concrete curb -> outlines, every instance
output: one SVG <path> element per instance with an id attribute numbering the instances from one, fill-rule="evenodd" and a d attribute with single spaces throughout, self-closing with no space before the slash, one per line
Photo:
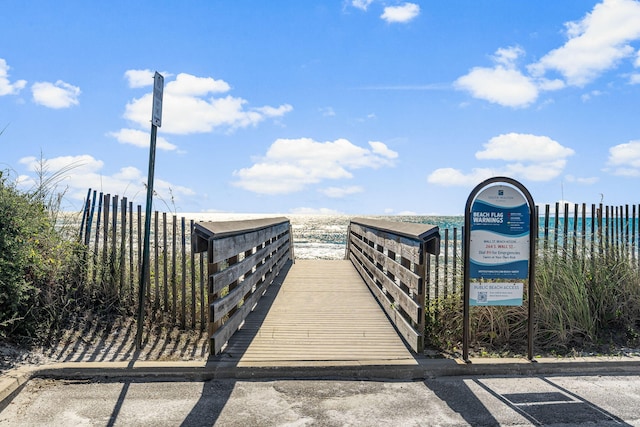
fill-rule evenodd
<path id="1" fill-rule="evenodd" d="M 30 366 L 25 366 L 13 369 L 0 375 L 0 413 L 5 407 L 15 397 L 29 380 L 33 377 L 35 372 L 37 372 L 37 368 Z"/>
<path id="2" fill-rule="evenodd" d="M 294 366 L 278 362 L 256 367 L 240 367 L 235 363 L 216 360 L 173 362 L 145 361 L 115 362 L 73 362 L 57 363 L 38 366 L 24 366 L 0 374 L 0 411 L 6 407 L 31 378 L 107 380 L 127 379 L 133 381 L 199 381 L 227 379 L 232 380 L 321 379 L 414 381 L 437 377 L 458 376 L 541 375 L 582 375 L 640 373 L 640 357 L 622 357 L 597 357 L 556 359 L 548 358 L 537 359 L 533 362 L 523 359 L 472 359 L 470 364 L 458 359 L 419 359 L 413 364 L 376 364 L 352 362 L 334 363 L 298 363 Z"/>

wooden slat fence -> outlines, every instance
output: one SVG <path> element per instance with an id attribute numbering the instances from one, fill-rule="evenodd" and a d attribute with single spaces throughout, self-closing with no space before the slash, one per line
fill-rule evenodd
<path id="1" fill-rule="evenodd" d="M 425 320 L 424 312 L 425 302 L 425 290 L 428 286 L 428 277 L 429 253 L 436 253 L 439 248 L 439 241 L 438 227 L 424 224 L 416 224 L 357 218 L 350 221 L 348 232 L 346 256 L 352 262 L 371 291 L 411 349 L 418 353 L 423 351 Z"/>
<path id="2" fill-rule="evenodd" d="M 87 197 L 80 227 L 79 241 L 85 245 L 85 289 L 97 298 L 101 298 L 107 303 L 116 299 L 135 308 L 140 278 L 144 221 L 141 205 L 135 206 L 125 198 L 90 190 Z M 146 301 L 154 319 L 161 315 L 164 322 L 183 328 L 206 330 L 207 320 L 206 296 L 204 292 L 207 272 L 204 266 L 204 254 L 197 254 L 191 250 L 191 232 L 195 221 L 156 211 L 152 213 L 150 274 L 147 280 Z"/>
<path id="3" fill-rule="evenodd" d="M 85 245 L 85 290 L 108 303 L 116 299 L 135 307 L 139 282 L 143 229 L 142 207 L 122 198 L 89 190 L 80 227 L 79 241 Z M 211 260 L 205 261 L 205 255 L 192 250 L 192 233 L 194 222 L 186 218 L 155 211 L 152 218 L 150 275 L 147 285 L 147 300 L 153 316 L 162 316 L 162 321 L 184 328 L 207 330 L 209 313 L 206 290 L 211 284 Z M 595 255 L 629 259 L 640 267 L 640 205 L 566 204 L 557 203 L 537 207 L 539 221 L 538 256 L 555 255 L 588 259 Z M 402 317 L 418 331 L 422 297 L 414 299 L 417 289 L 414 285 L 415 260 L 399 253 L 410 249 L 389 245 L 395 238 L 399 243 L 401 234 L 392 238 L 394 228 L 378 230 L 368 222 L 377 220 L 352 219 L 347 239 L 348 248 L 363 276 L 371 279 L 380 294 L 384 294 L 394 309 L 390 317 Z M 440 252 L 426 266 L 423 291 L 426 301 L 459 296 L 462 291 L 462 251 L 463 229 L 455 228 L 440 229 Z M 247 249 L 213 263 L 234 265 L 252 255 Z M 230 304 L 219 301 L 216 305 L 216 319 L 220 319 L 220 311 Z M 216 282 L 229 275 L 240 267 L 216 276 Z M 386 261 L 394 258 L 397 266 Z"/>
<path id="4" fill-rule="evenodd" d="M 587 259 L 595 254 L 630 259 L 640 267 L 640 205 L 607 206 L 602 204 L 568 204 L 556 203 L 536 207 L 539 220 L 539 234 L 537 240 L 538 256 L 557 254 L 564 257 L 577 256 Z M 461 293 L 463 281 L 462 272 L 462 228 L 442 229 L 441 252 L 430 265 L 430 282 L 432 286 L 427 292 L 427 298 L 444 298 L 450 295 Z"/>

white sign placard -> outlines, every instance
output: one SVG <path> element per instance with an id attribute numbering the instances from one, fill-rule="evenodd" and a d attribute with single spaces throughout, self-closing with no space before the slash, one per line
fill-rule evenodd
<path id="1" fill-rule="evenodd" d="M 469 305 L 474 306 L 494 306 L 498 305 L 507 306 L 521 306 L 523 301 L 523 295 L 524 283 L 520 282 L 471 282 L 470 286 Z"/>
<path id="2" fill-rule="evenodd" d="M 162 103 L 163 95 L 164 77 L 160 74 L 157 71 L 154 76 L 153 102 L 152 113 L 152 124 L 158 127 L 161 127 L 162 115 Z"/>

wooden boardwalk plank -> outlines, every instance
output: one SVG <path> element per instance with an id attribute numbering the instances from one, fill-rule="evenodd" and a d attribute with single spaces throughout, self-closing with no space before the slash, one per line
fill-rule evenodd
<path id="1" fill-rule="evenodd" d="M 335 362 L 339 364 L 372 364 L 381 365 L 413 364 L 417 363 L 349 260 L 297 260 L 291 267 L 281 285 L 274 283 L 249 317 L 240 331 L 233 337 L 225 351 L 240 358 L 237 366 L 270 366 L 281 364 L 292 366 L 317 362 Z"/>

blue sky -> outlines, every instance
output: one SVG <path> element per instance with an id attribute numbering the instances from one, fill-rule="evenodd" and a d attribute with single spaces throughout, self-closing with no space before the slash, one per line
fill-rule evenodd
<path id="1" fill-rule="evenodd" d="M 0 166 L 26 190 L 33 185 L 40 158 L 51 172 L 66 170 L 58 188 L 65 191 L 65 209 L 78 210 L 89 188 L 126 197 L 144 206 L 149 153 L 153 71 L 165 76 L 162 127 L 158 129 L 154 209 L 182 212 L 395 214 L 460 214 L 472 188 L 489 176 L 505 175 L 523 182 L 539 205 L 564 200 L 574 203 L 639 204 L 635 191 L 640 175 L 640 2 L 632 0 L 500 1 L 396 1 L 392 0 L 278 1 L 115 1 L 105 2 L 71 1 L 3 1 L 0 39 Z"/>

